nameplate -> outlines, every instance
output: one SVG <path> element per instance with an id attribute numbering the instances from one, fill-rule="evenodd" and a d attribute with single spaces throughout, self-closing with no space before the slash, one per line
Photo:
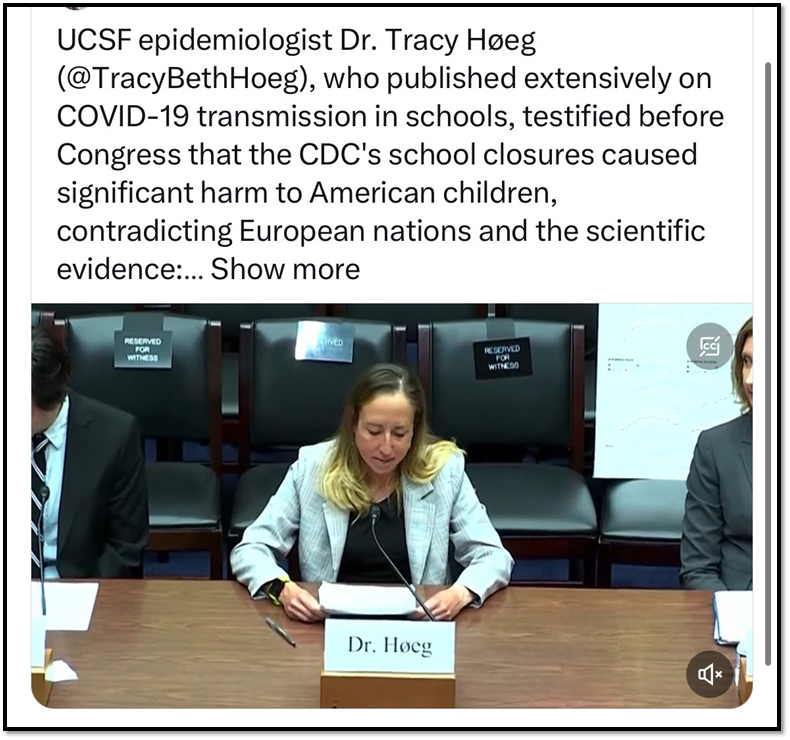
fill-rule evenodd
<path id="1" fill-rule="evenodd" d="M 314 361 L 348 363 L 353 363 L 354 337 L 354 324 L 314 321 L 299 321 L 295 349 L 295 360 L 300 361 Z"/>
<path id="2" fill-rule="evenodd" d="M 172 331 L 165 330 L 141 332 L 116 331 L 114 345 L 114 368 L 155 369 L 172 369 Z"/>
<path id="3" fill-rule="evenodd" d="M 452 674 L 455 670 L 455 622 L 441 622 L 398 620 L 374 620 L 329 618 L 325 622 L 324 670 L 328 672 L 347 672 Z"/>
<path id="4" fill-rule="evenodd" d="M 499 379 L 532 376 L 531 346 L 529 337 L 521 338 L 488 340 L 473 343 L 476 379 L 480 380 Z"/>

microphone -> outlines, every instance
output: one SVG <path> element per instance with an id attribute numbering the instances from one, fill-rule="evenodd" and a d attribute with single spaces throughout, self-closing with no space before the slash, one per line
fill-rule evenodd
<path id="1" fill-rule="evenodd" d="M 50 493 L 49 488 L 44 484 L 41 489 L 41 508 L 39 514 L 37 525 L 38 529 L 38 547 L 40 567 L 40 590 L 41 596 L 42 616 L 46 616 L 47 612 L 46 608 L 45 585 L 43 552 L 44 538 L 43 526 L 44 520 L 44 509 Z"/>
<path id="2" fill-rule="evenodd" d="M 380 551 L 384 556 L 392 569 L 404 584 L 410 591 L 431 621 L 437 621 L 435 617 L 422 600 L 417 593 L 416 589 L 407 580 L 393 562 L 381 545 L 376 534 L 375 526 L 381 514 L 381 507 L 375 503 L 371 508 L 371 530 L 375 543 Z"/>

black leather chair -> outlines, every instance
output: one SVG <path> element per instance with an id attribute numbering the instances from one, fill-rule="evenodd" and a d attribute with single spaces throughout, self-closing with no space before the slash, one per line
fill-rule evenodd
<path id="1" fill-rule="evenodd" d="M 585 340 L 584 344 L 585 356 L 594 355 L 597 349 L 599 304 L 575 304 L 571 303 L 559 304 L 497 304 L 497 315 L 531 321 L 566 323 L 585 326 Z"/>
<path id="2" fill-rule="evenodd" d="M 515 558 L 570 560 L 573 582 L 591 586 L 595 583 L 595 552 L 598 528 L 594 502 L 581 471 L 583 439 L 583 327 L 566 324 L 503 319 L 486 320 L 438 323 L 420 327 L 420 376 L 429 400 L 431 427 L 442 437 L 455 438 L 460 446 L 525 444 L 541 448 L 564 448 L 570 456 L 570 468 L 545 463 L 501 462 L 467 463 L 466 470 L 503 541 Z M 472 343 L 486 339 L 530 338 L 533 375 L 490 380 L 476 380 Z"/>
<path id="3" fill-rule="evenodd" d="M 585 338 L 584 346 L 585 362 L 585 401 L 584 405 L 586 465 L 586 469 L 592 470 L 595 426 L 598 326 L 599 304 L 499 304 L 497 308 L 497 314 L 516 319 L 567 323 L 584 326 Z"/>
<path id="4" fill-rule="evenodd" d="M 680 567 L 680 547 L 682 524 L 685 512 L 686 486 L 685 481 L 646 480 L 612 481 L 605 491 L 601 521 L 598 560 L 598 587 L 611 587 L 612 564 L 624 564 Z"/>
<path id="5" fill-rule="evenodd" d="M 385 323 L 326 318 L 327 322 L 354 325 L 353 363 L 295 361 L 294 354 L 298 324 L 297 320 L 268 320 L 242 326 L 240 349 L 240 419 L 241 437 L 239 457 L 242 476 L 235 494 L 228 536 L 228 551 L 239 542 L 244 531 L 258 516 L 279 487 L 291 462 L 273 462 L 250 467 L 250 450 L 286 448 L 294 455 L 299 447 L 324 441 L 336 433 L 348 393 L 359 376 L 372 365 L 383 362 L 402 363 L 405 355 L 405 329 Z"/>
<path id="6" fill-rule="evenodd" d="M 72 387 L 76 391 L 131 413 L 137 418 L 143 437 L 209 442 L 210 464 L 156 461 L 147 465 L 150 524 L 149 551 L 209 550 L 211 558 L 211 578 L 222 578 L 222 533 L 220 523 L 219 474 L 221 459 L 220 374 L 221 327 L 219 323 L 191 317 L 161 314 L 161 328 L 172 333 L 173 364 L 170 370 L 119 369 L 114 367 L 114 333 L 124 328 L 124 314 L 74 317 L 61 322 L 72 363 Z"/>
<path id="7" fill-rule="evenodd" d="M 324 304 L 186 304 L 174 306 L 174 311 L 222 322 L 222 397 L 223 441 L 227 443 L 238 444 L 239 436 L 238 422 L 239 404 L 239 334 L 241 325 L 262 319 L 289 319 L 308 318 L 327 315 L 328 307 Z M 223 461 L 223 472 L 238 472 L 238 465 L 229 461 Z"/>

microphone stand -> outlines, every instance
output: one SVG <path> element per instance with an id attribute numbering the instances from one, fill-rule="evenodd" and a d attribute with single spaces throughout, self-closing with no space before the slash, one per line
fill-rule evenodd
<path id="1" fill-rule="evenodd" d="M 44 507 L 49 495 L 49 489 L 44 485 L 41 490 L 41 507 L 38 517 L 38 548 L 40 568 L 40 589 L 44 634 L 43 664 L 39 667 L 31 667 L 31 678 L 32 692 L 37 701 L 44 706 L 48 705 L 50 695 L 52 687 L 52 681 L 46 678 L 46 669 L 51 659 L 51 650 L 46 649 L 46 602 L 43 551 L 44 553 L 44 536 L 43 532 L 44 514 Z"/>
<path id="2" fill-rule="evenodd" d="M 384 556 L 392 569 L 404 584 L 408 588 L 431 621 L 438 621 L 419 596 L 414 586 L 407 581 L 403 575 L 395 565 L 381 545 L 377 536 L 375 526 L 380 516 L 381 512 L 380 506 L 374 504 L 371 509 L 371 530 L 375 543 L 380 551 Z"/>

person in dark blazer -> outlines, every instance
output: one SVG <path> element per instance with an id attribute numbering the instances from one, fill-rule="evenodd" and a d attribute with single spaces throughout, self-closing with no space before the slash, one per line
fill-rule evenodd
<path id="1" fill-rule="evenodd" d="M 370 516 L 375 507 L 380 513 L 376 534 L 391 560 L 413 585 L 428 584 L 445 586 L 425 602 L 437 620 L 452 620 L 464 607 L 479 608 L 490 595 L 508 585 L 514 562 L 499 538 L 465 471 L 463 455 L 452 441 L 435 438 L 427 427 L 425 395 L 419 382 L 407 368 L 384 363 L 366 371 L 351 390 L 337 435 L 327 442 L 303 447 L 280 487 L 231 554 L 231 568 L 238 581 L 246 586 L 253 598 L 268 597 L 283 607 L 288 617 L 303 621 L 319 621 L 326 616 L 311 593 L 292 582 L 276 560 L 289 554 L 298 534 L 300 576 L 307 582 L 374 583 L 401 583 L 375 543 Z M 450 542 L 462 572 L 453 579 L 450 558 Z M 412 616 L 426 618 L 420 608 Z"/>
<path id="2" fill-rule="evenodd" d="M 146 476 L 138 424 L 131 415 L 69 390 L 70 364 L 66 349 L 47 329 L 37 327 L 32 329 L 32 412 L 31 561 L 33 578 L 39 578 L 42 558 L 45 579 L 141 577 L 143 552 L 147 544 L 149 527 Z M 38 536 L 39 527 L 43 533 L 43 540 Z"/>
<path id="3" fill-rule="evenodd" d="M 741 329 L 736 339 L 732 367 L 733 386 L 742 410 L 740 417 L 700 433 L 687 481 L 687 493 L 681 543 L 681 582 L 685 588 L 719 591 L 728 590 L 751 590 L 752 586 L 752 358 L 752 321 L 751 317 Z"/>

